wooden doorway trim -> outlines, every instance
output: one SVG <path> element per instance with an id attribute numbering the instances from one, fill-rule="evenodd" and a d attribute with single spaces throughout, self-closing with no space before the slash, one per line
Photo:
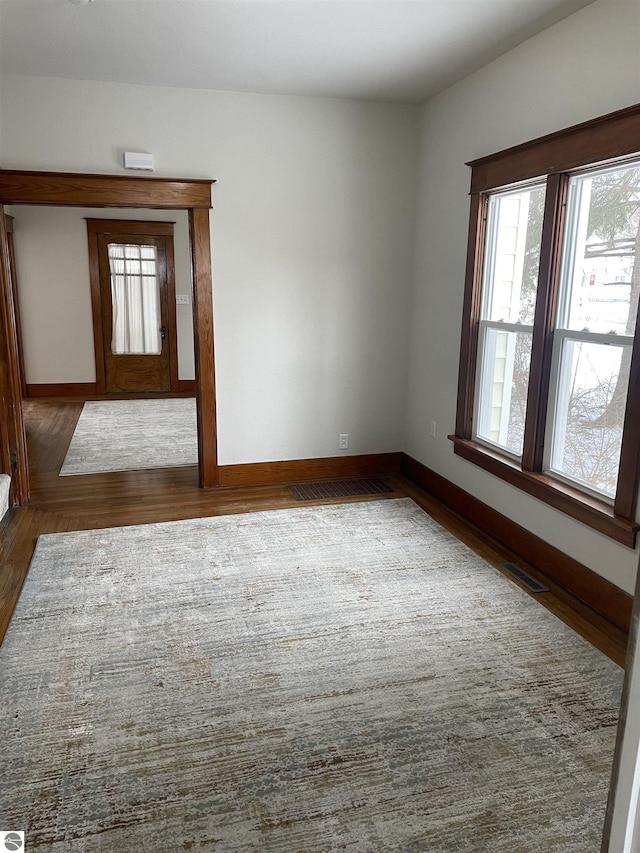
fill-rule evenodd
<path id="1" fill-rule="evenodd" d="M 109 394 L 106 365 L 107 351 L 105 344 L 109 345 L 105 336 L 103 310 L 102 279 L 100 269 L 100 238 L 115 237 L 116 242 L 124 240 L 122 235 L 135 235 L 142 238 L 162 238 L 163 246 L 162 256 L 166 263 L 165 275 L 166 283 L 167 315 L 166 319 L 168 372 L 168 392 L 175 393 L 179 392 L 175 290 L 174 235 L 174 222 L 164 222 L 153 220 L 118 220 L 89 218 L 86 220 L 88 241 L 95 363 L 96 371 L 96 390 L 98 394 Z"/>
<path id="2" fill-rule="evenodd" d="M 0 202 L 0 460 L 1 472 L 12 475 L 9 497 L 10 506 L 26 503 L 29 497 L 29 484 L 26 449 L 26 439 L 22 414 L 22 389 L 16 314 L 13 296 L 10 262 L 10 252 L 4 208 Z"/>
<path id="3" fill-rule="evenodd" d="M 24 358 L 18 293 L 16 259 L 13 232 L 13 217 L 5 214 L 5 222 L 7 233 L 10 272 L 16 324 L 17 352 L 19 364 L 21 389 L 23 398 L 27 397 L 27 393 L 25 375 Z"/>
<path id="4" fill-rule="evenodd" d="M 6 342 L 7 330 L 15 330 L 16 322 L 9 275 L 8 250 L 2 204 L 111 208 L 183 209 L 188 211 L 194 297 L 193 301 L 196 389 L 198 423 L 199 484 L 202 488 L 218 486 L 217 444 L 210 229 L 211 187 L 215 181 L 31 171 L 0 170 L 0 332 Z M 0 347 L 0 433 L 3 449 L 6 435 L 15 446 L 9 451 L 17 454 L 18 464 L 13 468 L 12 477 L 16 480 L 14 503 L 25 503 L 28 499 L 28 476 L 19 373 L 9 345 Z M 9 472 L 3 450 L 0 460 L 3 471 Z"/>

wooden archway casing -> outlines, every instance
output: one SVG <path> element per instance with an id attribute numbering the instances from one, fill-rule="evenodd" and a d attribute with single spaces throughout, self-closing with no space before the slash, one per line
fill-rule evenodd
<path id="1" fill-rule="evenodd" d="M 8 245 L 3 206 L 9 204 L 114 208 L 184 209 L 188 211 L 193 284 L 193 310 L 198 436 L 199 480 L 201 488 L 218 486 L 216 410 L 210 228 L 211 186 L 215 181 L 35 171 L 0 170 L 0 471 L 12 474 L 11 503 L 15 505 L 26 503 L 29 497 L 29 480 L 22 406 L 15 306 L 11 289 Z"/>

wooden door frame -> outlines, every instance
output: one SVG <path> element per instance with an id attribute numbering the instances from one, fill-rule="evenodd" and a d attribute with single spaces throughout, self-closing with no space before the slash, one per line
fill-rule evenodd
<path id="1" fill-rule="evenodd" d="M 29 497 L 29 489 L 25 433 L 22 415 L 22 394 L 16 314 L 14 305 L 10 266 L 10 252 L 4 208 L 0 202 L 0 472 L 10 474 L 11 478 L 9 501 L 10 506 L 26 503 Z"/>
<path id="2" fill-rule="evenodd" d="M 161 237 L 165 239 L 166 277 L 168 307 L 167 325 L 169 356 L 169 391 L 176 394 L 179 389 L 177 351 L 176 308 L 175 296 L 174 222 L 150 220 L 119 220 L 86 218 L 89 253 L 89 264 L 91 291 L 96 379 L 96 389 L 98 394 L 108 394 L 105 361 L 105 346 L 99 258 L 99 236 L 111 234 L 119 236 L 126 235 Z"/>
<path id="3" fill-rule="evenodd" d="M 5 214 L 5 222 L 7 233 L 9 260 L 16 326 L 18 357 L 20 376 L 21 389 L 23 398 L 27 397 L 22 336 L 22 332 L 18 294 L 17 273 L 14 239 L 13 237 L 14 229 L 13 223 L 14 217 L 9 215 Z"/>
<path id="4" fill-rule="evenodd" d="M 12 474 L 12 501 L 14 505 L 26 503 L 30 494 L 19 370 L 15 309 L 11 292 L 7 235 L 3 205 L 32 205 L 111 208 L 182 209 L 188 211 L 193 285 L 193 309 L 199 472 L 199 485 L 204 488 L 218 486 L 217 438 L 210 227 L 211 187 L 215 181 L 39 171 L 0 170 L 0 463 L 3 472 Z"/>

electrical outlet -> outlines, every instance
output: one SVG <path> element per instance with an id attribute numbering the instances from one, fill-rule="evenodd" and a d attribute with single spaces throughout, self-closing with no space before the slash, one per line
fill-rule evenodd
<path id="1" fill-rule="evenodd" d="M 176 305 L 190 305 L 190 294 L 176 294 Z"/>
<path id="2" fill-rule="evenodd" d="M 348 434 L 339 434 L 339 449 L 348 449 L 349 445 L 349 438 Z"/>
<path id="3" fill-rule="evenodd" d="M 432 438 L 436 438 L 436 421 L 432 419 L 430 429 L 430 434 Z"/>

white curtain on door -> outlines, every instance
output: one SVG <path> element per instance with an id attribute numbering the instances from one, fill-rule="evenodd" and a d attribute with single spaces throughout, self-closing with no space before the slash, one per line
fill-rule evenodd
<path id="1" fill-rule="evenodd" d="M 112 341 L 111 346 L 113 354 L 161 354 L 162 346 L 159 290 L 157 278 L 157 254 L 155 246 L 130 244 L 109 243 L 108 250 L 111 284 L 112 310 Z"/>

